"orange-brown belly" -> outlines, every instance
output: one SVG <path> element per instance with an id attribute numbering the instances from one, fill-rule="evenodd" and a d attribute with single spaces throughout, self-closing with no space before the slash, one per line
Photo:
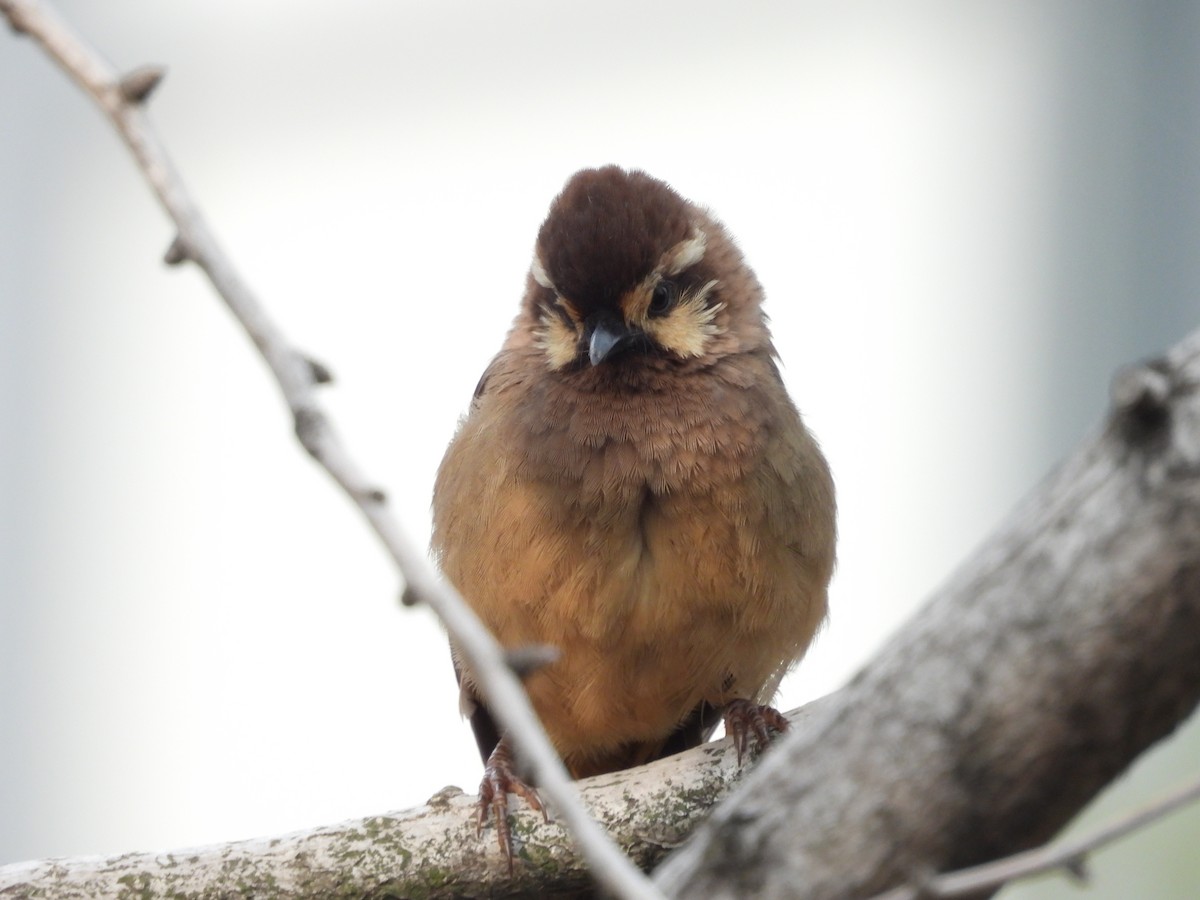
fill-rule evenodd
<path id="1" fill-rule="evenodd" d="M 702 699 L 718 706 L 736 697 L 766 701 L 782 670 L 801 654 L 825 615 L 824 584 L 779 537 L 766 532 L 751 516 L 740 521 L 705 498 L 663 498 L 600 524 L 585 520 L 572 524 L 544 513 L 515 525 L 487 558 L 504 564 L 447 572 L 504 646 L 551 644 L 562 652 L 559 660 L 527 680 L 528 693 L 556 748 L 568 761 L 595 758 L 627 745 L 663 740 Z M 506 509 L 538 509 L 529 495 L 507 500 Z"/>

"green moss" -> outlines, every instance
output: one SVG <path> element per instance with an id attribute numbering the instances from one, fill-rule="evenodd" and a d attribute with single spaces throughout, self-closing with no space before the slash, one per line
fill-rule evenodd
<path id="1" fill-rule="evenodd" d="M 118 895 L 119 900 L 150 900 L 153 896 L 150 878 L 143 874 L 131 874 L 117 878 L 117 883 L 123 887 Z"/>
<path id="2" fill-rule="evenodd" d="M 374 841 L 384 836 L 393 830 L 394 820 L 387 817 L 377 816 L 368 818 L 363 821 L 363 830 L 367 839 Z"/>

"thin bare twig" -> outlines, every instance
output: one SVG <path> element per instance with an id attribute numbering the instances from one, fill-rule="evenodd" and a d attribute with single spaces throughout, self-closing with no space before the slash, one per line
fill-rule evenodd
<path id="1" fill-rule="evenodd" d="M 347 452 L 316 397 L 315 385 L 321 381 L 309 360 L 291 345 L 222 251 L 145 116 L 141 105 L 160 78 L 158 70 L 137 70 L 123 77 L 75 32 L 49 5 L 38 0 L 0 0 L 0 9 L 15 32 L 33 38 L 102 109 L 132 153 L 142 174 L 178 230 L 167 256 L 168 262 L 192 261 L 202 269 L 266 361 L 293 416 L 296 435 L 303 446 L 351 498 L 394 561 L 407 586 L 405 594 L 430 604 L 479 678 L 487 698 L 543 791 L 578 843 L 596 878 L 609 890 L 623 898 L 662 896 L 587 814 L 572 783 L 544 733 L 517 678 L 507 665 L 500 647 L 454 589 L 442 582 L 405 534 L 387 506 L 385 495 L 367 479 Z"/>
<path id="2" fill-rule="evenodd" d="M 1089 834 L 1074 840 L 1043 846 L 969 868 L 930 877 L 917 884 L 900 887 L 876 896 L 873 900 L 925 900 L 929 898 L 952 898 L 973 896 L 983 891 L 994 891 L 1013 881 L 1062 869 L 1079 877 L 1083 876 L 1087 856 L 1100 848 L 1148 825 L 1193 802 L 1200 800 L 1200 779 L 1173 791 L 1152 804 L 1118 818 Z"/>

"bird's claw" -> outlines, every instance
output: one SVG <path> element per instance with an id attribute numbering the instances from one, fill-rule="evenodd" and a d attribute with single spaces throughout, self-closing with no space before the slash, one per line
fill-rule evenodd
<path id="1" fill-rule="evenodd" d="M 770 706 L 760 705 L 744 699 L 737 699 L 728 704 L 724 712 L 726 731 L 733 740 L 737 755 L 739 766 L 749 750 L 756 755 L 764 750 L 772 742 L 774 735 L 786 732 L 789 726 L 787 719 L 777 710 Z"/>
<path id="2" fill-rule="evenodd" d="M 512 754 L 506 740 L 501 740 L 489 756 L 485 766 L 483 778 L 480 784 L 477 821 L 477 836 L 482 834 L 482 830 L 490 815 L 495 824 L 500 852 L 506 858 L 509 874 L 513 873 L 514 858 L 510 823 L 508 817 L 508 794 L 513 793 L 523 798 L 531 808 L 541 813 L 544 821 L 549 823 L 549 817 L 537 791 L 526 783 L 516 772 Z"/>

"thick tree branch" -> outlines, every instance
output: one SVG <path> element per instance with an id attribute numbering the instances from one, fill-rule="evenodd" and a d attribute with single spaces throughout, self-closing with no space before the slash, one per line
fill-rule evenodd
<path id="1" fill-rule="evenodd" d="M 588 869 L 562 828 L 521 807 L 513 819 L 518 858 L 512 879 L 490 833 L 476 837 L 473 813 L 475 797 L 447 787 L 421 807 L 274 838 L 168 852 L 44 861 L 0 867 L 0 898 L 72 900 L 76 898 L 122 898 L 130 895 L 198 900 L 225 900 L 230 897 L 283 898 L 456 897 L 587 897 L 595 895 Z M 579 785 L 587 809 L 639 866 L 649 869 L 683 838 L 727 790 L 738 772 L 736 755 L 727 741 L 703 747 L 644 768 L 587 780 Z"/>
<path id="2" fill-rule="evenodd" d="M 620 897 L 655 897 L 658 893 L 585 812 L 565 770 L 546 737 L 515 674 L 507 666 L 499 646 L 454 589 L 439 580 L 389 510 L 383 493 L 358 470 L 317 399 L 315 385 L 328 379 L 328 372 L 314 365 L 290 344 L 219 246 L 143 112 L 142 104 L 161 79 L 161 69 L 137 69 L 123 77 L 46 4 L 37 0 L 0 0 L 0 9 L 15 32 L 33 38 L 100 107 L 129 148 L 142 174 L 178 230 L 165 258 L 172 265 L 189 259 L 201 268 L 266 361 L 293 415 L 296 435 L 306 450 L 332 477 L 356 505 L 394 561 L 407 586 L 404 596 L 430 604 L 479 678 L 485 696 L 545 795 L 550 799 L 593 866 L 597 878 Z"/>
<path id="3" fill-rule="evenodd" d="M 1163 358 L 1122 372 L 1114 383 L 1114 408 L 1103 430 L 1062 465 L 848 687 L 819 705 L 806 727 L 781 746 L 655 876 L 669 894 L 711 897 L 791 897 L 799 888 L 810 898 L 869 896 L 935 872 L 971 866 L 1043 843 L 1150 745 L 1173 730 L 1200 700 L 1200 342 L 1197 331 Z"/>

